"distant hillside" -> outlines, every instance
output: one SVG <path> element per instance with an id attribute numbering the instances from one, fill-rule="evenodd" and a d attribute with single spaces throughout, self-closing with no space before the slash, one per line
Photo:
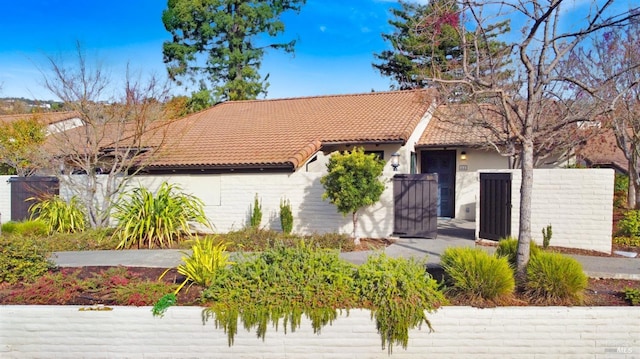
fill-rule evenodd
<path id="1" fill-rule="evenodd" d="M 12 114 L 27 113 L 41 111 L 57 111 L 63 109 L 63 104 L 64 103 L 50 100 L 36 100 L 23 98 L 5 97 L 0 99 L 0 114 Z"/>

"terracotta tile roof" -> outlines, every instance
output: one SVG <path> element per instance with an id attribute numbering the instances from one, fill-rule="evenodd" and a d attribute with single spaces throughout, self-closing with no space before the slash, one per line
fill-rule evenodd
<path id="1" fill-rule="evenodd" d="M 438 106 L 430 122 L 416 145 L 418 147 L 465 146 L 469 147 L 486 145 L 489 140 L 495 141 L 495 137 L 490 130 L 478 124 L 482 122 L 486 122 L 500 124 L 501 117 L 497 112 L 493 110 L 491 105 L 482 105 L 479 107 L 475 104 L 450 104 Z"/>
<path id="2" fill-rule="evenodd" d="M 628 173 L 628 161 L 621 150 L 617 146 L 615 135 L 611 129 L 606 129 L 589 139 L 581 146 L 576 149 L 576 154 L 579 160 L 583 161 L 586 165 L 596 167 L 613 167 L 623 172 Z"/>
<path id="3" fill-rule="evenodd" d="M 40 120 L 46 125 L 52 124 L 66 120 L 79 117 L 78 113 L 71 111 L 64 112 L 56 112 L 34 113 L 23 114 L 5 115 L 0 115 L 0 123 L 9 123 L 20 120 L 35 118 Z"/>
<path id="4" fill-rule="evenodd" d="M 177 121 L 170 126 L 169 141 L 152 167 L 183 168 L 224 167 L 274 167 L 296 169 L 325 145 L 339 143 L 405 143 L 418 123 L 434 102 L 436 94 L 433 90 L 413 90 L 411 91 L 379 92 L 372 93 L 265 100 L 226 102 Z"/>

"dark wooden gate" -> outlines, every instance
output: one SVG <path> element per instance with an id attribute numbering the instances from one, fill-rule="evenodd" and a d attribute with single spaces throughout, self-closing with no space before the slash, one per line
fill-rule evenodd
<path id="1" fill-rule="evenodd" d="M 59 183 L 57 177 L 12 177 L 8 180 L 11 184 L 11 221 L 21 221 L 29 218 L 30 215 L 28 210 L 30 206 L 37 202 L 37 200 L 27 200 L 30 198 L 36 198 L 40 199 L 59 194 Z"/>
<path id="2" fill-rule="evenodd" d="M 479 237 L 485 239 L 498 240 L 511 235 L 511 173 L 480 173 L 480 220 Z"/>
<path id="3" fill-rule="evenodd" d="M 394 176 L 393 180 L 394 202 L 394 234 L 399 236 L 408 237 L 435 238 L 437 235 L 438 180 L 435 174 L 403 174 Z"/>

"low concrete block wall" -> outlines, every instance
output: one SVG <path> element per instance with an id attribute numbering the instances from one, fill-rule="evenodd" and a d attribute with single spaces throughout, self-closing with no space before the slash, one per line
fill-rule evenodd
<path id="1" fill-rule="evenodd" d="M 387 351 L 382 349 L 379 336 L 368 311 L 354 309 L 348 316 L 344 313 L 330 325 L 323 328 L 320 334 L 314 334 L 309 320 L 303 319 L 301 327 L 294 332 L 270 328 L 264 341 L 257 338 L 254 330 L 247 331 L 240 327 L 233 346 L 228 345 L 226 334 L 211 322 L 203 324 L 201 318 L 202 307 L 171 307 L 164 318 L 152 317 L 149 307 L 113 307 L 113 311 L 80 311 L 78 306 L 0 306 L 0 357 L 7 358 L 389 358 Z M 428 316 L 436 332 L 430 333 L 426 327 L 410 331 L 408 350 L 396 346 L 390 358 L 560 358 L 637 358 L 640 354 L 640 310 L 632 307 L 507 307 L 484 309 L 465 307 L 445 307 Z"/>

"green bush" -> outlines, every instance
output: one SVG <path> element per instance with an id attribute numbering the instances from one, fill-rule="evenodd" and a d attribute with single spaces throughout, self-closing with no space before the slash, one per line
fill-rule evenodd
<path id="1" fill-rule="evenodd" d="M 203 292 L 203 298 L 213 304 L 205 310 L 205 319 L 215 318 L 216 325 L 222 327 L 228 336 L 230 346 L 238 329 L 238 319 L 249 329 L 256 328 L 259 337 L 264 338 L 269 323 L 277 324 L 282 318 L 286 331 L 288 326 L 293 330 L 299 327 L 301 317 L 304 313 L 311 321 L 315 332 L 319 332 L 321 327 L 329 323 L 337 317 L 337 309 L 354 307 L 357 298 L 353 285 L 353 265 L 340 259 L 338 251 L 318 250 L 300 242 L 294 247 L 281 246 L 267 250 L 257 255 L 245 257 L 234 265 L 221 270 L 215 277 L 213 284 Z"/>
<path id="2" fill-rule="evenodd" d="M 262 219 L 262 206 L 257 194 L 256 193 L 254 200 L 253 206 L 250 206 L 250 227 L 254 229 L 258 229 L 260 226 Z"/>
<path id="3" fill-rule="evenodd" d="M 195 222 L 209 227 L 210 225 L 204 212 L 204 204 L 199 198 L 180 192 L 179 186 L 164 182 L 155 194 L 144 188 L 140 187 L 127 194 L 122 195 L 116 204 L 113 216 L 118 221 L 113 235 L 120 239 L 117 248 L 129 248 L 134 246 L 151 248 L 155 247 L 164 248 L 170 247 L 184 235 L 191 236 L 191 230 L 189 222 Z"/>
<path id="4" fill-rule="evenodd" d="M 615 208 L 626 208 L 627 204 L 627 200 L 629 181 L 628 175 L 616 174 L 614 184 L 614 200 L 613 204 Z"/>
<path id="5" fill-rule="evenodd" d="M 640 237 L 622 237 L 618 236 L 613 238 L 613 244 L 614 244 L 627 247 L 640 247 Z"/>
<path id="6" fill-rule="evenodd" d="M 624 290 L 625 298 L 632 306 L 636 306 L 640 305 L 640 289 L 632 288 L 625 288 Z"/>
<path id="7" fill-rule="evenodd" d="M 281 200 L 280 205 L 280 220 L 282 231 L 286 234 L 291 234 L 293 227 L 293 214 L 290 202 L 289 200 Z"/>
<path id="8" fill-rule="evenodd" d="M 214 279 L 219 270 L 233 263 L 229 259 L 229 255 L 226 251 L 226 244 L 221 242 L 216 243 L 215 237 L 208 236 L 204 238 L 194 240 L 191 248 L 192 252 L 190 255 L 182 257 L 184 264 L 180 264 L 177 268 L 178 273 L 184 275 L 187 280 L 202 286 L 208 287 L 212 285 Z"/>
<path id="9" fill-rule="evenodd" d="M 501 257 L 506 257 L 510 266 L 514 269 L 516 267 L 517 253 L 518 241 L 516 238 L 508 237 L 499 241 L 498 246 L 496 250 L 496 256 Z M 535 242 L 531 241 L 530 244 L 530 258 L 536 255 L 541 252 L 540 248 Z"/>
<path id="10" fill-rule="evenodd" d="M 47 235 L 48 231 L 46 223 L 38 219 L 34 220 L 30 220 L 21 222 L 8 222 L 2 225 L 2 233 L 7 235 L 30 236 L 41 237 Z"/>
<path id="11" fill-rule="evenodd" d="M 546 249 L 548 248 L 552 237 L 552 226 L 550 223 L 549 225 L 542 229 L 543 241 L 543 248 Z"/>
<path id="12" fill-rule="evenodd" d="M 618 226 L 619 234 L 623 236 L 640 237 L 640 210 L 630 210 L 625 213 L 623 218 L 618 222 Z"/>
<path id="13" fill-rule="evenodd" d="M 2 234 L 17 234 L 19 223 L 14 221 L 10 221 L 3 224 L 2 223 L 1 230 Z"/>
<path id="14" fill-rule="evenodd" d="M 371 303 L 372 314 L 375 318 L 377 329 L 381 337 L 383 349 L 387 344 L 390 354 L 395 343 L 406 349 L 408 341 L 408 330 L 426 323 L 431 330 L 431 325 L 425 314 L 426 311 L 431 312 L 447 302 L 443 294 L 438 288 L 438 283 L 427 271 L 424 263 L 402 258 L 390 258 L 383 253 L 374 256 L 370 256 L 366 262 L 358 267 L 355 278 L 355 283 L 358 293 L 365 302 Z"/>
<path id="15" fill-rule="evenodd" d="M 588 283 L 588 278 L 583 272 L 581 264 L 573 258 L 557 253 L 542 252 L 537 255 L 530 258 L 527 268 L 527 280 L 525 286 L 525 291 L 527 295 L 531 297 L 534 303 L 561 305 L 577 304 L 582 302 L 583 292 Z"/>
<path id="16" fill-rule="evenodd" d="M 50 198 L 42 200 L 28 208 L 31 215 L 31 219 L 37 218 L 45 223 L 49 235 L 56 232 L 63 233 L 71 233 L 82 232 L 86 227 L 86 215 L 81 204 L 75 196 L 68 202 L 58 196 L 54 196 Z"/>
<path id="17" fill-rule="evenodd" d="M 53 265 L 47 260 L 47 254 L 40 244 L 37 238 L 25 236 L 8 235 L 10 236 L 0 236 L 0 282 L 7 282 L 11 284 L 23 281 L 29 282 L 33 281 L 47 272 Z"/>
<path id="18" fill-rule="evenodd" d="M 505 257 L 492 256 L 481 249 L 461 247 L 447 248 L 441 257 L 441 264 L 444 269 L 448 292 L 456 296 L 474 301 L 497 301 L 508 298 L 513 294 L 515 287 L 514 273 Z"/>

